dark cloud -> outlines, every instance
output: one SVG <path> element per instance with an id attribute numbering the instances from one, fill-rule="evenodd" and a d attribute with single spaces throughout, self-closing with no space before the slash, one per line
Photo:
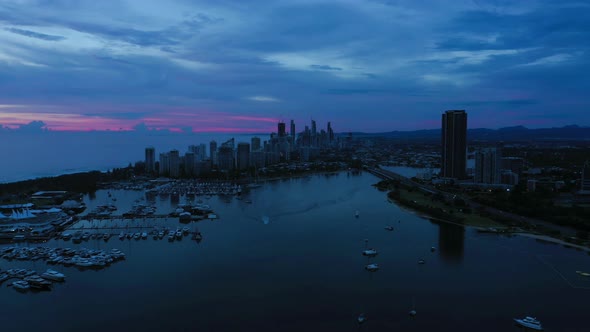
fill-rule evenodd
<path id="1" fill-rule="evenodd" d="M 29 37 L 39 39 L 50 41 L 58 41 L 66 39 L 65 37 L 61 36 L 50 35 L 21 29 L 15 28 L 5 28 L 7 31 Z"/>
<path id="2" fill-rule="evenodd" d="M 43 121 L 37 121 L 39 120 L 35 121 L 32 121 L 27 124 L 25 124 L 19 125 L 18 129 L 15 129 L 21 132 L 36 133 L 43 132 L 47 130 L 46 125 Z"/>
<path id="3" fill-rule="evenodd" d="M 327 65 L 319 65 L 313 64 L 315 65 L 310 65 L 310 68 L 319 70 L 334 71 L 332 70 L 340 71 L 343 69 L 339 67 L 335 67 Z"/>

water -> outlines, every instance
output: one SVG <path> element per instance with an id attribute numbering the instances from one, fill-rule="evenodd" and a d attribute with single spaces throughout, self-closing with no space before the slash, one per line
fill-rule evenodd
<path id="1" fill-rule="evenodd" d="M 17 181 L 40 177 L 95 170 L 105 171 L 110 169 L 124 167 L 131 163 L 145 160 L 145 147 L 154 146 L 156 150 L 156 159 L 160 158 L 159 153 L 177 149 L 183 154 L 187 151 L 189 145 L 205 143 L 209 155 L 209 144 L 210 140 L 216 140 L 218 145 L 233 137 L 238 142 L 249 142 L 254 135 L 244 134 L 202 133 L 180 134 L 161 132 L 56 132 L 34 133 L 0 132 L 0 150 L 4 155 L 0 168 L 0 183 Z M 263 140 L 267 139 L 267 135 L 257 135 Z"/>
<path id="2" fill-rule="evenodd" d="M 0 287 L 0 319 L 3 331 L 108 331 L 127 330 L 150 331 L 358 331 L 357 316 L 363 311 L 369 319 L 360 331 L 516 331 L 511 318 L 532 315 L 538 317 L 549 331 L 580 331 L 586 328 L 588 290 L 573 288 L 560 277 L 557 271 L 576 287 L 590 287 L 590 280 L 576 275 L 575 270 L 590 271 L 590 257 L 585 253 L 520 237 L 501 237 L 481 234 L 452 225 L 431 223 L 388 202 L 385 194 L 370 186 L 379 180 L 368 173 L 356 176 L 345 173 L 333 176 L 316 176 L 272 182 L 250 192 L 241 200 L 230 197 L 203 199 L 221 216 L 218 221 L 205 220 L 189 226 L 198 228 L 205 238 L 199 244 L 186 238 L 172 243 L 162 240 L 120 241 L 115 237 L 108 242 L 94 240 L 78 245 L 95 248 L 119 248 L 127 254 L 127 260 L 100 271 L 84 271 L 58 266 L 68 277 L 66 283 L 56 285 L 51 292 L 21 294 L 10 288 Z M 365 238 L 380 254 L 370 261 L 380 264 L 381 270 L 372 274 L 363 269 L 369 260 L 360 254 L 365 247 Z M 0 260 L 0 269 L 20 267 L 42 270 L 47 268 L 43 262 L 9 262 Z M 112 192 L 120 206 L 131 204 L 142 195 L 137 192 Z M 167 200 L 156 198 L 159 212 L 166 212 L 174 206 Z M 101 190 L 88 204 L 104 204 L 108 196 Z M 75 247 L 71 242 L 51 241 L 44 245 Z M 175 228 L 180 224 L 168 218 L 169 227 Z M 416 318 L 409 317 L 408 311 L 417 310 Z M 386 225 L 394 226 L 394 232 L 383 230 Z M 427 264 L 417 265 L 418 259 L 424 259 Z M 356 210 L 360 212 L 360 218 L 353 217 Z"/>

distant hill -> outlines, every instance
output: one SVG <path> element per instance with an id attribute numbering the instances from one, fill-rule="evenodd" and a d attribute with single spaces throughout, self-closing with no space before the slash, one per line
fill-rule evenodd
<path id="1" fill-rule="evenodd" d="M 529 129 L 523 126 L 508 127 L 497 129 L 488 129 L 482 128 L 468 129 L 468 140 L 487 141 L 535 141 L 554 140 L 575 141 L 590 140 L 590 127 L 583 127 L 575 125 L 571 125 L 558 128 L 551 128 Z M 430 129 L 428 130 L 404 131 L 397 131 L 378 133 L 371 133 L 353 132 L 353 137 L 379 137 L 394 138 L 402 140 L 441 140 L 441 129 Z M 340 133 L 341 136 L 345 136 L 349 133 Z"/>

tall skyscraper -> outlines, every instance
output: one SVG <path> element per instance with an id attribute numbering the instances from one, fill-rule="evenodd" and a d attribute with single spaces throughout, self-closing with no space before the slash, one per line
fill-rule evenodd
<path id="1" fill-rule="evenodd" d="M 147 147 L 145 150 L 145 161 L 146 173 L 152 174 L 155 173 L 155 148 L 153 147 Z"/>
<path id="2" fill-rule="evenodd" d="M 476 152 L 475 157 L 475 168 L 474 181 L 475 183 L 492 184 L 497 184 L 501 183 L 501 165 L 502 163 L 501 148 L 486 148 Z"/>
<path id="3" fill-rule="evenodd" d="M 190 176 L 195 175 L 196 161 L 196 157 L 194 153 L 189 151 L 185 153 L 184 160 L 184 171 L 186 175 Z"/>
<path id="4" fill-rule="evenodd" d="M 250 164 L 250 143 L 240 142 L 237 147 L 237 166 L 239 170 L 244 170 L 249 168 Z"/>
<path id="5" fill-rule="evenodd" d="M 169 173 L 170 168 L 169 165 L 169 154 L 167 153 L 160 153 L 159 162 L 160 162 L 159 173 L 159 174 L 163 176 L 167 176 Z"/>
<path id="6" fill-rule="evenodd" d="M 171 150 L 169 153 L 169 173 L 170 177 L 179 177 L 180 175 L 180 158 L 179 151 L 177 150 Z"/>
<path id="7" fill-rule="evenodd" d="M 213 141 L 210 142 L 210 157 L 212 165 L 218 165 L 217 150 L 217 142 L 213 140 Z"/>
<path id="8" fill-rule="evenodd" d="M 251 138 L 251 147 L 252 151 L 259 151 L 261 148 L 261 141 L 259 137 L 255 137 Z"/>
<path id="9" fill-rule="evenodd" d="M 466 179 L 466 168 L 467 114 L 464 110 L 451 110 L 445 112 L 442 116 L 442 154 L 441 173 L 442 177 L 461 179 Z"/>
<path id="10" fill-rule="evenodd" d="M 327 126 L 328 140 L 329 144 L 332 144 L 334 140 L 334 134 L 333 130 L 331 126 L 331 122 L 328 122 Z"/>
<path id="11" fill-rule="evenodd" d="M 586 191 L 590 192 L 590 162 L 588 161 L 587 161 L 584 166 L 582 171 L 581 186 L 581 190 L 586 192 Z"/>
<path id="12" fill-rule="evenodd" d="M 218 151 L 218 165 L 220 170 L 225 171 L 230 171 L 234 169 L 234 151 L 232 147 L 230 145 L 222 144 Z"/>
<path id="13" fill-rule="evenodd" d="M 199 145 L 199 153 L 196 157 L 198 161 L 202 161 L 206 159 L 207 159 L 206 146 L 206 144 L 202 143 L 200 144 Z"/>
<path id="14" fill-rule="evenodd" d="M 295 124 L 294 120 L 291 120 L 290 123 L 290 143 L 291 149 L 293 152 L 295 148 L 296 136 L 296 131 Z"/>
<path id="15" fill-rule="evenodd" d="M 278 136 L 281 137 L 285 137 L 286 135 L 286 124 L 283 122 L 279 122 L 278 125 Z"/>

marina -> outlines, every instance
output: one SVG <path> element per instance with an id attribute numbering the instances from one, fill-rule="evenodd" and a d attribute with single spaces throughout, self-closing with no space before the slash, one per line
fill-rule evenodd
<path id="1" fill-rule="evenodd" d="M 22 269 L 35 271 L 39 275 L 51 268 L 66 275 L 66 283 L 54 283 L 50 292 L 18 291 L 13 287 L 0 287 L 0 302 L 8 316 L 23 317 L 34 311 L 37 319 L 6 320 L 2 329 L 7 331 L 83 329 L 89 331 L 117 330 L 122 327 L 146 330 L 186 330 L 190 328 L 183 317 L 194 316 L 203 330 L 226 331 L 241 330 L 245 324 L 258 331 L 347 330 L 370 330 L 431 331 L 443 326 L 488 332 L 517 330 L 513 318 L 528 315 L 539 318 L 546 330 L 577 331 L 586 313 L 584 288 L 571 288 L 557 273 L 561 273 L 574 287 L 590 286 L 590 279 L 582 274 L 589 272 L 590 260 L 586 253 L 515 235 L 510 237 L 425 219 L 387 201 L 383 194 L 371 186 L 379 180 L 368 173 L 352 176 L 341 173 L 331 177 L 316 176 L 272 182 L 238 197 L 214 196 L 210 198 L 156 197 L 150 201 L 141 190 L 105 189 L 83 198 L 90 211 L 110 198 L 120 214 L 139 203 L 155 206 L 157 218 L 124 218 L 115 214 L 104 220 L 83 215 L 68 228 L 41 244 L 21 242 L 4 245 L 0 248 L 65 248 L 109 252 L 116 248 L 125 254 L 125 261 L 100 268 L 69 266 L 38 258 L 41 249 L 11 249 L 12 260 L 0 258 L 0 270 Z M 222 217 L 182 223 L 179 217 L 170 216 L 181 204 L 205 204 Z M 96 311 L 101 313 L 101 325 L 87 324 L 96 319 Z M 571 320 L 558 319 L 565 309 Z M 524 290 L 540 286 L 544 288 L 533 293 Z M 21 279 L 4 280 L 4 286 Z M 43 310 L 48 306 L 54 307 L 55 311 Z M 572 304 L 567 308 L 561 306 L 565 302 Z M 487 299 L 474 302 L 474 297 Z"/>

